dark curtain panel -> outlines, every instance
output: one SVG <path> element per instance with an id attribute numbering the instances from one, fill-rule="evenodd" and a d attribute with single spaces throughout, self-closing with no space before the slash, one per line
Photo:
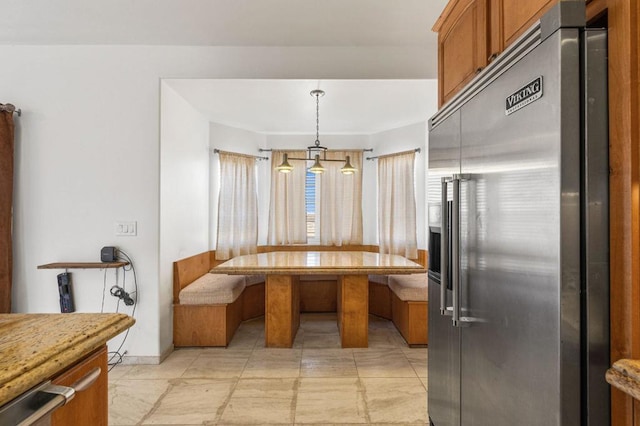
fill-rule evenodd
<path id="1" fill-rule="evenodd" d="M 13 188 L 14 158 L 14 137 L 13 106 L 0 104 L 0 313 L 11 313 L 12 260 L 12 210 Z"/>

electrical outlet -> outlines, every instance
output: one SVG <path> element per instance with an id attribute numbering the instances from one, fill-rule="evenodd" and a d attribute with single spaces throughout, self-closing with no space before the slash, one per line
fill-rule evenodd
<path id="1" fill-rule="evenodd" d="M 115 223 L 115 236 L 137 236 L 137 221 L 119 221 Z"/>

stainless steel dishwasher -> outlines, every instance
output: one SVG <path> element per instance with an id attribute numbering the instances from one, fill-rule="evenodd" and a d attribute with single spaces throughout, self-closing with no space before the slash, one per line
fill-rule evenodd
<path id="1" fill-rule="evenodd" d="M 51 415 L 56 409 L 63 406 L 73 399 L 76 393 L 84 390 L 88 388 L 97 380 L 101 373 L 101 369 L 96 367 L 79 380 L 70 386 L 61 386 L 52 384 L 51 381 L 46 381 L 24 393 L 0 408 L 0 425 L 5 426 L 11 426 L 15 425 L 22 426 L 41 426 L 50 425 Z"/>

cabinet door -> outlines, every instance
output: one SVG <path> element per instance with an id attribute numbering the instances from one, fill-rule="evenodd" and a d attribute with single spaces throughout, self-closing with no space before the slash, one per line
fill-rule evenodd
<path id="1" fill-rule="evenodd" d="M 456 0 L 448 7 L 434 29 L 438 31 L 439 51 L 439 100 L 441 105 L 449 99 L 476 75 L 487 63 L 487 0 Z"/>
<path id="2" fill-rule="evenodd" d="M 70 386 L 90 373 L 94 368 L 99 367 L 101 372 L 97 380 L 85 390 L 76 393 L 74 398 L 69 403 L 53 412 L 51 424 L 63 426 L 108 426 L 108 384 L 107 361 L 107 350 L 106 345 L 94 352 L 86 358 L 60 375 L 52 379 L 53 384 L 65 386 Z"/>
<path id="3" fill-rule="evenodd" d="M 509 45 L 557 2 L 559 0 L 490 0 L 490 18 L 491 22 L 490 37 L 490 51 L 489 60 L 490 60 L 505 49 Z"/>

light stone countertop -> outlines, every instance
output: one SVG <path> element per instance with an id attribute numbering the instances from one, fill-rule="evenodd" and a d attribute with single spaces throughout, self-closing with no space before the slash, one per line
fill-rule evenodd
<path id="1" fill-rule="evenodd" d="M 133 325 L 136 321 L 128 315 L 108 313 L 70 313 L 68 314 L 0 314 L 0 406 L 8 402 L 27 390 L 54 376 L 61 371 L 74 364 L 88 354 Z"/>
<path id="2" fill-rule="evenodd" d="M 640 400 L 640 360 L 630 359 L 621 359 L 613 363 L 612 367 L 606 373 L 606 379 L 608 383 L 637 399 Z"/>
<path id="3" fill-rule="evenodd" d="M 404 274 L 425 273 L 426 269 L 422 266 L 401 256 L 360 251 L 278 251 L 272 252 L 239 256 L 233 258 L 213 268 L 211 273 L 236 274 L 272 274 L 291 275 L 322 274 L 346 274 L 353 275 L 376 274 Z"/>

